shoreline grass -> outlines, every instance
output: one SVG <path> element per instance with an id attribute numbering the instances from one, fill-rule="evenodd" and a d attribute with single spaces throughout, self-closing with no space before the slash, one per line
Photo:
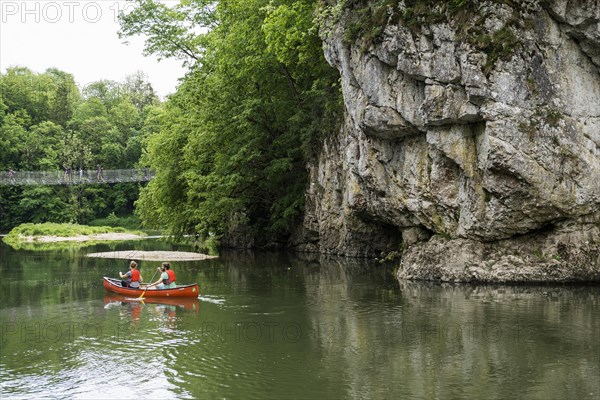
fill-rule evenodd
<path id="1" fill-rule="evenodd" d="M 26 223 L 13 228 L 3 239 L 4 242 L 14 248 L 20 248 L 25 243 L 34 244 L 52 242 L 47 238 L 78 238 L 90 236 L 89 242 L 95 241 L 93 235 L 110 234 L 128 234 L 142 237 L 147 235 L 140 231 L 129 231 L 122 227 L 98 226 L 92 226 L 64 223 L 66 224 L 57 223 L 44 223 L 38 224 L 30 223 Z"/>

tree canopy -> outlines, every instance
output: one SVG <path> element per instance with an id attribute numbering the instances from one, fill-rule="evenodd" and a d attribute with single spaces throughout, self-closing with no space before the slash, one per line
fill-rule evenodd
<path id="1" fill-rule="evenodd" d="M 148 136 L 145 161 L 158 171 L 156 177 L 141 193 L 137 204 L 139 213 L 147 223 L 167 227 L 175 234 L 191 233 L 225 235 L 241 230 L 263 243 L 285 241 L 303 213 L 305 188 L 307 183 L 307 166 L 323 137 L 338 125 L 342 107 L 337 72 L 326 63 L 314 21 L 316 0 L 280 0 L 266 3 L 262 0 L 232 0 L 222 1 L 184 0 L 171 7 L 149 0 L 137 0 L 134 11 L 121 17 L 121 36 L 144 34 L 147 38 L 146 52 L 183 59 L 189 67 L 189 71 L 176 93 L 169 98 L 163 109 L 153 115 L 152 134 Z"/>
<path id="2" fill-rule="evenodd" d="M 40 171 L 71 169 L 95 169 L 99 163 L 105 168 L 132 168 L 138 165 L 142 152 L 145 119 L 152 109 L 159 106 L 158 99 L 142 72 L 126 78 L 124 83 L 109 81 L 97 81 L 80 90 L 71 74 L 52 68 L 42 73 L 36 73 L 24 67 L 13 67 L 0 74 L 0 173 L 12 170 Z M 137 186 L 126 184 L 110 187 L 105 186 L 65 187 L 0 187 L 0 231 L 6 231 L 23 222 L 86 222 L 95 217 L 103 217 L 112 212 L 131 213 L 138 194 Z"/>

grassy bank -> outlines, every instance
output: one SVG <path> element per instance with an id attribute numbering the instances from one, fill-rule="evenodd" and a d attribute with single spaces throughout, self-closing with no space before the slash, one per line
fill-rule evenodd
<path id="1" fill-rule="evenodd" d="M 105 233 L 123 233 L 127 231 L 121 227 L 97 226 L 90 226 L 74 224 L 44 223 L 40 224 L 26 223 L 13 228 L 7 236 L 7 238 L 13 236 L 31 236 L 35 237 L 40 236 L 50 236 L 71 237 L 83 235 L 91 235 Z"/>
<path id="2" fill-rule="evenodd" d="M 109 237 L 101 240 L 122 240 L 123 235 L 136 236 L 145 236 L 141 231 L 128 231 L 122 227 L 96 226 L 90 226 L 74 224 L 68 224 L 48 223 L 38 224 L 26 223 L 12 229 L 9 233 L 2 241 L 14 248 L 22 248 L 24 243 L 30 244 L 45 243 L 57 241 L 63 241 L 65 237 L 87 242 L 99 240 L 98 235 L 115 235 L 113 239 Z"/>

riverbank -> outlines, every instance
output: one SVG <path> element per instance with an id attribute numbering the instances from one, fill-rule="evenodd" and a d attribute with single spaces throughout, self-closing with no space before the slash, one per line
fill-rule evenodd
<path id="1" fill-rule="evenodd" d="M 135 231 L 128 231 L 121 227 L 95 226 L 90 226 L 74 224 L 63 224 L 49 223 L 37 224 L 27 223 L 14 228 L 1 240 L 7 244 L 14 248 L 19 248 L 25 245 L 41 245 L 54 243 L 71 242 L 78 242 L 117 241 L 142 239 L 148 237 L 143 232 Z"/>
<path id="2" fill-rule="evenodd" d="M 46 236 L 27 236 L 19 235 L 19 240 L 29 243 L 37 242 L 40 243 L 53 243 L 71 241 L 75 242 L 96 241 L 110 241 L 133 240 L 146 238 L 147 236 L 133 233 L 119 232 L 113 232 L 111 233 L 103 233 L 87 235 L 65 236 L 56 236 L 52 235 Z"/>
<path id="3" fill-rule="evenodd" d="M 31 250 L 59 250 L 67 248 L 71 249 L 90 246 L 99 242 L 113 241 L 114 242 L 155 238 L 159 236 L 148 236 L 142 232 L 128 231 L 121 227 L 110 227 L 104 226 L 98 227 L 73 224 L 56 224 L 47 223 L 43 224 L 24 224 L 15 228 L 1 240 L 16 250 L 24 249 Z M 200 253 L 175 251 L 155 251 L 125 250 L 86 254 L 87 257 L 153 261 L 192 261 L 217 258 L 217 256 Z"/>

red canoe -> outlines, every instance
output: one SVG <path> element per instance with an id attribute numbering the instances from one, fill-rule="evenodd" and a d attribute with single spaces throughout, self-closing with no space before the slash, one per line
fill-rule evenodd
<path id="1" fill-rule="evenodd" d="M 152 297 L 156 298 L 160 297 L 164 298 L 171 297 L 185 297 L 189 298 L 194 297 L 198 297 L 199 293 L 199 287 L 197 283 L 188 285 L 182 285 L 172 289 L 162 289 L 150 288 L 144 292 L 144 289 L 138 289 L 126 288 L 121 286 L 121 280 L 105 277 L 104 276 L 103 283 L 105 290 L 130 297 L 139 297 L 143 293 L 144 293 L 143 297 Z"/>

